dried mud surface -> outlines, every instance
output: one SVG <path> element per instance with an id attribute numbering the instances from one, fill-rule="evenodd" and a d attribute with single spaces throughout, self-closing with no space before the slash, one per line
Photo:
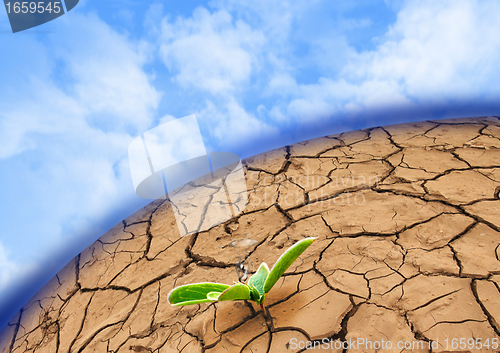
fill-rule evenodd
<path id="1" fill-rule="evenodd" d="M 86 352 L 302 352 L 306 342 L 351 342 L 358 340 L 392 342 L 392 349 L 350 345 L 345 348 L 329 345 L 328 352 L 403 352 L 500 351 L 494 344 L 500 337 L 500 120 L 496 117 L 431 121 L 374 128 L 319 138 L 265 153 L 245 160 L 249 205 L 238 217 L 202 233 L 180 238 L 169 201 L 155 201 L 113 228 L 73 260 L 34 297 L 23 308 L 0 334 L 0 353 L 43 352 L 53 353 Z M 170 290 L 179 285 L 204 281 L 228 283 L 239 280 L 235 265 L 242 261 L 252 273 L 263 260 L 271 266 L 287 247 L 307 236 L 319 237 L 289 269 L 267 296 L 265 313 L 249 302 L 226 302 L 171 308 L 166 299 Z M 418 342 L 426 345 L 402 348 L 395 347 L 398 342 Z M 452 348 L 452 339 L 462 340 L 474 346 Z M 474 345 L 477 339 L 490 343 L 490 348 Z"/>

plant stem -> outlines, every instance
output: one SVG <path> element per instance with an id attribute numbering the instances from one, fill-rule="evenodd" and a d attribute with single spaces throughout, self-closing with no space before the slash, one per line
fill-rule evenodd
<path id="1" fill-rule="evenodd" d="M 260 306 L 264 314 L 265 314 L 265 312 L 264 303 L 261 303 Z"/>

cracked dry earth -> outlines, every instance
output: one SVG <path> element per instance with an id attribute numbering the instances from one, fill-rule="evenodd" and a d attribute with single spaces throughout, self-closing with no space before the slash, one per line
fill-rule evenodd
<path id="1" fill-rule="evenodd" d="M 170 202 L 157 200 L 113 228 L 73 260 L 32 299 L 0 334 L 0 353 L 41 352 L 186 352 L 302 352 L 307 343 L 328 339 L 339 344 L 323 346 L 327 352 L 428 352 L 475 351 L 498 352 L 500 333 L 500 119 L 496 117 L 431 121 L 374 128 L 319 138 L 268 152 L 245 160 L 249 203 L 240 215 L 207 231 L 180 238 Z M 167 302 L 167 295 L 175 286 L 202 281 L 231 283 L 239 278 L 235 265 L 242 261 L 251 273 L 263 260 L 272 266 L 284 250 L 300 239 L 310 236 L 319 237 L 289 269 L 267 296 L 265 313 L 249 302 L 224 302 L 172 308 Z M 374 345 L 340 347 L 340 343 L 364 340 Z M 397 347 L 398 342 L 423 344 L 415 346 Z M 377 346 L 382 341 L 391 342 L 392 348 Z M 490 347 L 480 347 L 473 342 L 480 339 Z"/>

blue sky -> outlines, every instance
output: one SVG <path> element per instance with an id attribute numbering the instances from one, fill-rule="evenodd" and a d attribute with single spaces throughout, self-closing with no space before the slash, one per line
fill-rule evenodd
<path id="1" fill-rule="evenodd" d="M 69 14 L 35 28 L 12 35 L 5 10 L 0 10 L 0 256 L 0 319 L 0 328 L 37 289 L 78 253 L 114 225 L 148 203 L 134 194 L 127 157 L 127 147 L 135 137 L 161 123 L 196 113 L 208 151 L 232 151 L 243 158 L 270 149 L 318 136 L 365 127 L 418 120 L 500 114 L 500 3 L 496 1 L 390 1 L 267 0 L 245 1 L 230 0 L 198 1 L 81 0 Z"/>

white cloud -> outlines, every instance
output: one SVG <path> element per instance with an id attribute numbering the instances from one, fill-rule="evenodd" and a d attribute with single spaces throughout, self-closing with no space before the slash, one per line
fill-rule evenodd
<path id="1" fill-rule="evenodd" d="M 207 117 L 212 114 L 214 138 L 228 139 L 227 131 L 235 130 L 243 143 L 266 131 L 270 133 L 291 125 L 311 124 L 313 120 L 326 120 L 339 113 L 360 113 L 389 106 L 410 107 L 453 100 L 499 94 L 500 24 L 496 19 L 500 16 L 500 3 L 489 0 L 482 1 L 452 0 L 437 2 L 428 0 L 416 1 L 385 0 L 386 5 L 397 13 L 396 22 L 387 25 L 386 33 L 373 38 L 371 43 L 378 43 L 373 50 L 356 50 L 356 43 L 349 43 L 347 32 L 374 26 L 375 22 L 369 17 L 350 17 L 355 6 L 347 2 L 307 1 L 269 1 L 213 0 L 207 9 L 200 7 L 193 12 L 192 17 L 181 17 L 174 20 L 163 18 L 160 39 L 160 56 L 181 88 L 215 95 L 200 112 Z M 242 124 L 233 124 L 226 114 L 242 117 Z"/>
<path id="2" fill-rule="evenodd" d="M 68 25 L 68 33 L 63 43 L 53 43 L 58 59 L 62 59 L 66 66 L 66 70 L 75 83 L 69 90 L 75 98 L 85 109 L 86 117 L 93 125 L 98 127 L 104 123 L 91 116 L 97 114 L 106 114 L 107 125 L 113 124 L 111 130 L 123 130 L 131 127 L 140 131 L 146 129 L 152 122 L 152 110 L 157 107 L 161 96 L 150 83 L 150 79 L 143 69 L 144 64 L 148 61 L 151 49 L 149 44 L 143 41 L 134 42 L 114 30 L 95 15 L 83 15 L 75 14 Z"/>
<path id="3" fill-rule="evenodd" d="M 150 77 L 142 70 L 146 60 L 147 46 L 142 43 L 134 43 L 116 32 L 94 15 L 83 15 L 75 13 L 66 27 L 67 36 L 57 37 L 58 41 L 44 46 L 36 54 L 38 60 L 51 63 L 16 82 L 17 89 L 0 100 L 0 136 L 2 140 L 1 158 L 7 158 L 38 146 L 37 137 L 41 134 L 71 134 L 89 126 L 104 131 L 120 131 L 126 133 L 138 133 L 151 126 L 154 110 L 158 105 L 161 96 L 150 83 Z M 63 73 L 64 86 L 54 78 L 54 72 Z"/>
<path id="4" fill-rule="evenodd" d="M 18 263 L 12 259 L 12 257 L 7 250 L 0 239 L 0 300 L 1 298 L 1 293 L 8 291 L 10 286 L 12 285 L 14 279 L 18 280 L 26 277 L 30 274 L 34 272 L 35 268 L 35 264 Z"/>
<path id="5" fill-rule="evenodd" d="M 500 14 L 500 3 L 493 1 L 466 1 L 458 0 L 437 2 L 428 1 L 407 2 L 398 14 L 397 21 L 388 31 L 384 42 L 374 51 L 362 53 L 346 67 L 345 74 L 356 80 L 377 80 L 381 82 L 393 81 L 398 83 L 408 96 L 419 100 L 425 99 L 461 97 L 479 94 L 489 91 L 499 91 L 497 83 L 499 76 L 498 64 L 500 57 L 500 23 L 496 20 Z"/>
<path id="6" fill-rule="evenodd" d="M 5 226 L 0 241 L 0 297 L 2 293 L 1 285 L 10 286 L 9 282 L 20 280 L 16 273 L 29 273 L 17 264 L 29 261 L 40 264 L 77 241 L 77 236 L 92 231 L 96 238 L 108 229 L 99 229 L 98 225 L 112 212 L 122 208 L 127 199 L 134 195 L 127 158 L 127 148 L 133 137 L 151 127 L 161 95 L 152 85 L 151 78 L 143 69 L 149 59 L 150 47 L 146 43 L 132 40 L 114 30 L 95 15 L 83 15 L 75 11 L 70 17 L 64 16 L 57 20 L 65 34 L 50 36 L 40 41 L 29 39 L 39 49 L 26 60 L 28 65 L 22 65 L 23 74 L 18 77 L 2 75 L 12 80 L 1 83 L 8 88 L 0 98 L 0 155 L 2 187 L 10 186 L 2 195 L 3 211 L 0 217 Z M 6 51 L 6 56 L 20 54 L 14 47 Z M 7 73 L 10 67 L 2 67 Z M 29 65 L 32 60 L 37 65 Z"/>
<path id="7" fill-rule="evenodd" d="M 193 158 L 206 155 L 206 151 L 203 140 L 196 117 L 193 115 L 174 120 L 158 126 L 144 133 L 144 137 L 154 170 L 158 171 Z"/>
<path id="8" fill-rule="evenodd" d="M 0 105 L 4 108 L 0 112 L 0 138 L 2 141 L 2 147 L 0 150 L 0 158 L 9 158 L 24 151 L 36 148 L 37 144 L 35 134 L 56 134 L 76 128 L 81 118 L 82 110 L 73 99 L 65 95 L 50 82 L 42 82 L 37 79 L 32 79 L 29 86 L 29 91 L 22 92 L 21 88 L 18 96 L 13 99 L 13 97 L 5 96 Z"/>
<path id="9" fill-rule="evenodd" d="M 206 126 L 211 136 L 211 142 L 218 146 L 209 146 L 213 148 L 223 148 L 217 150 L 224 151 L 228 151 L 244 142 L 248 141 L 257 136 L 261 137 L 265 136 L 270 137 L 278 135 L 278 129 L 269 125 L 252 114 L 248 113 L 234 98 L 231 98 L 223 104 L 216 105 L 210 100 L 206 100 L 206 107 L 202 110 L 196 113 L 199 123 Z"/>
<path id="10" fill-rule="evenodd" d="M 254 53 L 259 51 L 265 40 L 263 34 L 258 30 L 253 30 L 243 21 L 234 21 L 229 13 L 223 10 L 212 13 L 200 7 L 193 12 L 193 17 L 186 19 L 177 19 L 174 23 L 170 23 L 168 17 L 163 19 L 160 41 L 160 55 L 164 63 L 172 73 L 177 72 L 174 79 L 183 87 L 193 87 L 204 90 L 213 94 L 232 92 L 248 82 L 252 71 L 258 68 L 258 59 Z"/>
<path id="11" fill-rule="evenodd" d="M 344 12 L 353 10 L 358 6 L 355 2 L 343 1 L 308 0 L 281 0 L 275 1 L 257 0 L 253 1 L 231 0 L 212 0 L 209 5 L 216 9 L 227 11 L 249 24 L 253 28 L 258 29 L 264 34 L 266 41 L 261 53 L 266 62 L 261 65 L 276 74 L 292 73 L 295 75 L 305 68 L 310 69 L 311 67 L 327 74 L 334 73 L 347 61 L 354 51 L 349 45 L 345 36 L 346 31 L 370 27 L 374 22 L 368 18 L 352 18 L 344 16 Z"/>
<path id="12" fill-rule="evenodd" d="M 278 73 L 272 76 L 269 81 L 266 88 L 265 93 L 268 96 L 274 95 L 278 95 L 286 97 L 292 95 L 298 95 L 298 85 L 296 79 L 289 73 L 285 72 L 283 73 Z"/>
<path id="13" fill-rule="evenodd" d="M 304 84 L 299 82 L 291 72 L 277 72 L 271 79 L 265 91 L 267 95 L 287 98 L 287 103 L 280 102 L 270 109 L 270 117 L 278 123 L 286 116 L 304 122 L 319 117 L 327 117 L 340 112 L 357 112 L 389 106 L 412 106 L 417 104 L 440 103 L 446 100 L 498 95 L 500 88 L 497 83 L 500 78 L 500 24 L 496 19 L 500 14 L 500 3 L 492 1 L 419 1 L 393 5 L 401 8 L 395 23 L 391 25 L 375 50 L 359 52 L 347 47 L 349 59 L 335 77 L 320 77 L 316 83 Z M 337 39 L 326 41 L 322 39 L 325 53 L 324 62 L 335 57 L 335 50 L 342 48 L 342 44 L 332 45 Z"/>
<path id="14" fill-rule="evenodd" d="M 275 51 L 280 51 L 289 46 L 290 42 L 290 36 L 294 22 L 298 16 L 300 16 L 305 6 L 318 2 L 316 0 L 312 1 L 297 0 L 293 1 L 283 0 L 274 1 L 256 0 L 250 2 L 238 0 L 215 0 L 210 2 L 210 6 L 217 9 L 235 13 L 238 17 L 243 19 L 254 27 L 260 29 L 265 35 L 267 40 L 272 42 Z"/>
<path id="15" fill-rule="evenodd" d="M 396 81 L 375 79 L 365 81 L 359 84 L 355 84 L 342 79 L 336 80 L 321 78 L 314 84 L 298 84 L 292 79 L 288 78 L 283 80 L 277 79 L 273 82 L 277 94 L 287 93 L 290 98 L 285 104 L 275 104 L 271 109 L 269 117 L 278 123 L 282 122 L 285 118 L 292 119 L 300 123 L 306 122 L 310 124 L 317 120 L 328 119 L 333 113 L 342 112 L 358 112 L 363 109 L 370 108 L 378 108 L 390 105 L 413 104 L 405 95 L 403 89 Z"/>

